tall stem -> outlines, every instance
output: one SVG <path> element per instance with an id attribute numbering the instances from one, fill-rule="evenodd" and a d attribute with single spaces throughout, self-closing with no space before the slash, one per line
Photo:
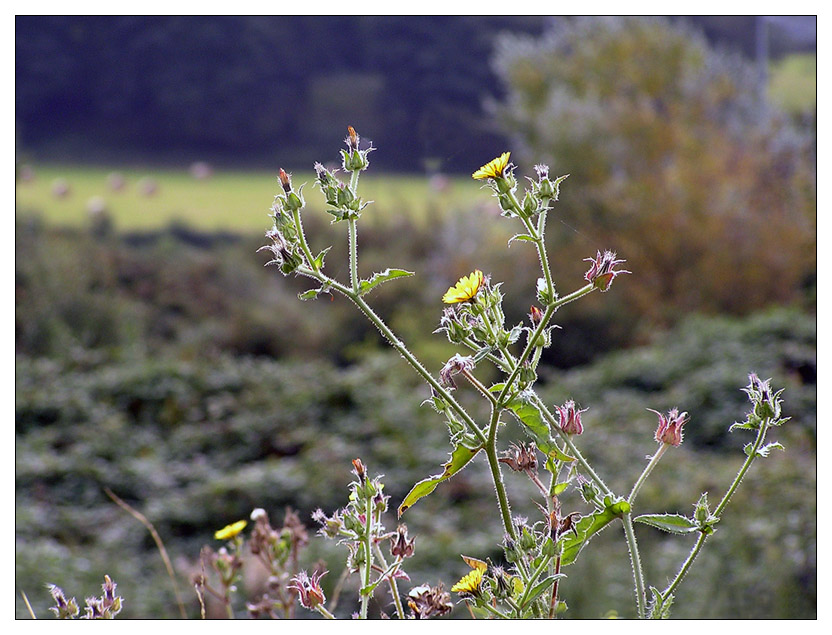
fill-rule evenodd
<path id="1" fill-rule="evenodd" d="M 367 619 L 368 606 L 370 595 L 369 593 L 365 593 L 363 589 L 369 588 L 372 568 L 372 560 L 373 556 L 371 547 L 373 538 L 373 513 L 372 499 L 367 497 L 365 508 L 365 524 L 363 541 L 365 560 L 364 564 L 363 587 L 361 593 L 361 602 L 360 615 L 361 619 Z"/>
<path id="2" fill-rule="evenodd" d="M 662 442 L 662 444 L 650 460 L 648 464 L 634 485 L 627 500 L 632 507 L 636 496 L 641 487 L 669 446 L 668 444 Z"/>
<path id="3" fill-rule="evenodd" d="M 357 270 L 357 233 L 356 220 L 352 217 L 348 219 L 349 231 L 349 254 L 350 276 L 350 282 L 353 293 L 358 293 L 359 280 Z"/>
<path id="4" fill-rule="evenodd" d="M 500 410 L 496 407 L 492 407 L 490 423 L 488 433 L 488 438 L 485 445 L 486 454 L 491 472 L 505 531 L 513 540 L 517 540 L 517 535 L 511 519 L 510 508 L 501 473 L 496 450 L 496 438 L 499 421 Z"/>
<path id="5" fill-rule="evenodd" d="M 713 516 L 720 518 L 728 502 L 753 462 L 757 455 L 757 451 L 763 442 L 771 422 L 770 418 L 762 422 L 757 436 L 747 457 L 731 485 L 714 511 Z M 702 532 L 694 546 L 674 579 L 662 593 L 662 598 L 666 599 L 680 584 L 707 539 L 708 534 Z"/>
<path id="6" fill-rule="evenodd" d="M 638 615 L 639 619 L 645 619 L 645 588 L 641 563 L 639 553 L 632 521 L 632 516 L 629 512 L 623 515 L 622 519 L 633 571 Z"/>

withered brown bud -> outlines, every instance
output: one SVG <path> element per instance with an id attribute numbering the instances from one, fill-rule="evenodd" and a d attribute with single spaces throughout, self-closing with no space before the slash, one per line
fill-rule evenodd
<path id="1" fill-rule="evenodd" d="M 536 446 L 532 442 L 528 447 L 524 444 L 518 445 L 512 443 L 509 449 L 504 452 L 502 457 L 497 460 L 507 465 L 514 471 L 518 471 L 534 472 L 537 468 Z"/>
<path id="2" fill-rule="evenodd" d="M 397 533 L 395 537 L 391 538 L 391 554 L 395 557 L 407 558 L 412 556 L 414 552 L 415 538 L 408 540 L 407 528 L 406 525 L 399 525 L 397 529 Z"/>
<path id="3" fill-rule="evenodd" d="M 442 616 L 450 613 L 453 607 L 449 593 L 444 590 L 444 586 L 440 583 L 437 587 L 432 587 L 426 584 L 415 587 L 409 592 L 407 603 L 415 619 L 427 619 Z"/>

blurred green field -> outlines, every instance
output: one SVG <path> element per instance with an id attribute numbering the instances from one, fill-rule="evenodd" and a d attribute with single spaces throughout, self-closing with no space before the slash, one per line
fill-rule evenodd
<path id="1" fill-rule="evenodd" d="M 796 114 L 812 110 L 817 105 L 817 63 L 816 54 L 792 54 L 772 64 L 770 68 L 769 93 L 772 100 L 776 104 L 788 112 Z"/>
<path id="2" fill-rule="evenodd" d="M 49 224 L 79 226 L 89 222 L 92 199 L 99 197 L 118 229 L 158 229 L 176 220 L 201 230 L 263 231 L 272 198 L 279 191 L 275 173 L 263 171 L 216 171 L 209 179 L 197 180 L 187 170 L 137 169 L 118 170 L 125 182 L 123 189 L 114 192 L 107 180 L 113 169 L 72 165 L 35 165 L 31 166 L 34 172 L 33 180 L 18 179 L 16 191 L 17 215 L 37 214 Z M 474 180 L 463 177 L 441 178 L 441 184 L 424 176 L 368 174 L 362 178 L 362 195 L 380 204 L 369 207 L 363 221 L 370 224 L 406 214 L 409 219 L 418 223 L 428 217 L 429 212 L 470 206 L 478 201 L 487 201 L 490 195 Z M 314 176 L 311 172 L 294 174 L 293 179 L 296 186 L 306 182 L 305 194 L 310 209 L 316 212 L 323 210 L 323 201 L 319 191 L 313 187 Z M 61 198 L 52 193 L 52 188 L 57 179 L 63 179 L 69 186 L 69 193 Z M 141 193 L 141 181 L 150 179 L 156 183 L 157 189 L 153 196 Z M 383 210 L 383 217 L 372 213 Z"/>

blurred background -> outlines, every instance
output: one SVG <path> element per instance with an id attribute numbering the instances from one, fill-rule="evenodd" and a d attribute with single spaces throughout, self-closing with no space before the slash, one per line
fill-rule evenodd
<path id="1" fill-rule="evenodd" d="M 446 425 L 421 403 L 429 391 L 344 299 L 298 302 L 304 282 L 280 276 L 259 253 L 280 166 L 311 183 L 313 163 L 336 164 L 348 124 L 377 147 L 360 185 L 370 200 L 360 234 L 362 272 L 400 266 L 418 273 L 374 292 L 371 303 L 434 372 L 456 351 L 434 331 L 441 314 L 441 294 L 459 277 L 478 267 L 505 283 L 507 323 L 525 321 L 539 271 L 534 250 L 508 240 L 517 230 L 470 173 L 508 149 L 521 177 L 542 161 L 557 175 L 569 173 L 546 234 L 556 283 L 562 294 L 582 286 L 586 258 L 607 247 L 617 251 L 634 274 L 558 313 L 553 345 L 543 356 L 540 391 L 550 405 L 571 398 L 587 408 L 580 445 L 613 489 L 628 490 L 654 447 L 655 416 L 644 410 L 677 407 L 692 414 L 683 445 L 658 468 L 640 495 L 638 511 L 688 513 L 704 490 L 718 501 L 743 459 L 744 432 L 726 432 L 747 410 L 743 388 L 752 370 L 783 388 L 788 424 L 775 432 L 787 451 L 757 462 L 679 592 L 674 616 L 688 618 L 816 618 L 816 17 L 554 18 L 550 17 L 16 17 L 16 435 L 16 617 L 28 616 L 19 592 L 26 592 L 38 617 L 47 617 L 49 582 L 80 598 L 95 594 L 107 572 L 126 599 L 123 617 L 178 617 L 172 585 L 148 531 L 104 495 L 105 486 L 146 515 L 166 543 L 191 617 L 200 615 L 189 579 L 215 530 L 263 506 L 278 524 L 289 506 L 314 530 L 310 515 L 319 506 L 328 514 L 345 504 L 351 460 L 360 456 L 372 473 L 382 473 L 394 507 L 416 481 L 436 472 L 448 453 Z M 418 543 L 408 570 L 413 582 L 451 585 L 467 570 L 458 553 L 501 561 L 501 532 L 485 462 L 476 462 L 409 511 L 404 519 Z M 627 550 L 618 526 L 602 532 L 571 569 L 563 593 L 572 619 L 634 614 Z M 691 541 L 638 527 L 648 581 L 661 587 L 688 553 Z M 314 250 L 334 245 L 326 264 L 335 277 L 347 275 L 343 228 L 329 225 L 318 192 L 307 186 L 304 222 Z M 343 551 L 316 537 L 304 562 L 327 561 L 329 592 L 343 567 Z M 537 520 L 529 482 L 506 473 L 516 512 Z M 524 434 L 510 423 L 502 445 Z M 355 610 L 345 598 L 338 612 Z"/>

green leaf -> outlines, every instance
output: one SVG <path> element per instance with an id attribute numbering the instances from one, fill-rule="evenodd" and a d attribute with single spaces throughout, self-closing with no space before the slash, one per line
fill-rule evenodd
<path id="1" fill-rule="evenodd" d="M 546 578 L 534 586 L 530 591 L 526 599 L 520 608 L 522 610 L 529 606 L 549 588 L 553 585 L 556 580 L 566 577 L 565 574 L 556 574 Z"/>
<path id="2" fill-rule="evenodd" d="M 549 428 L 537 407 L 531 401 L 531 396 L 527 393 L 522 393 L 506 405 L 524 425 L 527 433 L 534 439 L 539 449 L 547 455 L 558 460 L 568 462 L 576 460 L 562 452 L 551 438 Z"/>
<path id="3" fill-rule="evenodd" d="M 403 513 L 419 500 L 433 492 L 440 483 L 450 478 L 461 470 L 474 458 L 481 448 L 472 449 L 459 444 L 454 450 L 448 462 L 443 465 L 444 470 L 441 474 L 432 476 L 417 483 L 405 497 L 398 509 L 398 517 L 401 517 Z"/>
<path id="4" fill-rule="evenodd" d="M 359 295 L 364 295 L 369 292 L 374 288 L 379 285 L 390 280 L 401 277 L 406 277 L 414 275 L 414 272 L 410 272 L 402 269 L 391 269 L 389 268 L 379 273 L 374 273 L 370 279 L 366 280 L 361 280 L 359 284 Z"/>
<path id="5" fill-rule="evenodd" d="M 476 365 L 490 353 L 494 350 L 492 346 L 484 346 L 475 353 L 473 357 L 473 361 Z"/>
<path id="6" fill-rule="evenodd" d="M 648 616 L 651 619 L 668 619 L 670 616 L 670 608 L 673 604 L 674 596 L 671 594 L 664 598 L 662 596 L 661 592 L 656 588 L 651 586 L 650 590 L 653 596 L 650 606 Z"/>
<path id="7" fill-rule="evenodd" d="M 515 240 L 531 242 L 536 242 L 532 236 L 525 234 L 516 234 L 510 238 L 508 242 L 508 247 Z"/>
<path id="8" fill-rule="evenodd" d="M 678 514 L 661 514 L 649 515 L 640 515 L 632 520 L 636 522 L 640 522 L 667 532 L 681 535 L 695 532 L 698 528 L 695 522 L 689 518 Z"/>
<path id="9" fill-rule="evenodd" d="M 323 269 L 324 264 L 324 260 L 327 254 L 331 248 L 331 246 L 321 251 L 314 260 L 314 264 L 317 268 L 319 270 Z"/>
<path id="10" fill-rule="evenodd" d="M 756 455 L 764 458 L 768 457 L 769 454 L 772 449 L 779 449 L 785 451 L 785 447 L 778 442 L 773 442 L 761 447 L 756 451 Z M 749 454 L 750 449 L 747 445 L 745 449 L 746 454 Z"/>
<path id="11" fill-rule="evenodd" d="M 560 483 L 556 484 L 552 491 L 552 494 L 556 496 L 561 494 L 562 492 L 566 490 L 570 483 L 568 482 L 562 482 L 564 483 Z"/>
<path id="12" fill-rule="evenodd" d="M 519 324 L 514 326 L 508 334 L 508 344 L 514 344 L 518 340 L 524 329 L 523 324 Z"/>
<path id="13" fill-rule="evenodd" d="M 591 537 L 599 532 L 615 519 L 630 511 L 630 506 L 627 502 L 622 500 L 608 505 L 605 509 L 599 510 L 588 516 L 581 518 L 574 526 L 574 531 L 561 538 L 562 548 L 561 565 L 565 566 L 574 562 L 585 545 Z"/>

